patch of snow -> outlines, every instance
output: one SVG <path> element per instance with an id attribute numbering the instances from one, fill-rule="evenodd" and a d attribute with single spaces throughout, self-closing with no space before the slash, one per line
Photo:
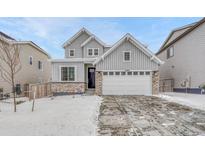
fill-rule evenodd
<path id="1" fill-rule="evenodd" d="M 161 125 L 166 126 L 172 126 L 176 124 L 174 123 L 164 123 Z"/>
<path id="2" fill-rule="evenodd" d="M 194 108 L 202 110 L 205 110 L 205 95 L 194 94 L 178 93 L 171 92 L 167 93 L 162 93 L 157 96 L 159 97 L 166 100 L 177 103 L 183 105 L 184 105 Z"/>
<path id="3" fill-rule="evenodd" d="M 15 114 L 13 111 L 13 104 L 3 103 L 0 102 L 0 106 L 1 110 L 0 115 L 0 135 L 34 135 L 71 135 L 75 136 L 80 135 L 80 136 L 85 135 L 85 136 L 92 135 L 96 135 L 97 121 L 99 109 L 101 102 L 102 98 L 97 96 L 86 96 L 76 95 L 74 96 L 62 96 L 50 98 L 37 99 L 35 104 L 35 108 L 34 112 L 31 112 L 32 104 L 32 100 L 31 102 L 27 101 L 24 103 L 17 105 L 17 111 Z"/>

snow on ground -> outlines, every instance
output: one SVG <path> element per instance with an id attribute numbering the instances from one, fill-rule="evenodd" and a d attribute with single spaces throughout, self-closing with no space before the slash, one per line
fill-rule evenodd
<path id="1" fill-rule="evenodd" d="M 178 103 L 182 105 L 190 106 L 190 107 L 198 109 L 205 110 L 205 95 L 193 94 L 180 93 L 168 92 L 170 93 L 166 92 L 168 93 L 162 93 L 157 96 L 159 97 L 166 100 Z"/>
<path id="2" fill-rule="evenodd" d="M 96 135 L 97 122 L 97 118 L 99 110 L 100 105 L 102 98 L 97 96 L 84 96 L 76 95 L 74 96 L 62 96 L 50 98 L 46 98 L 38 99 L 36 101 L 35 107 L 35 111 L 31 113 L 32 102 L 27 101 L 27 102 L 17 105 L 17 111 L 15 114 L 13 111 L 13 104 L 5 103 L 0 102 L 0 110 L 1 108 L 0 117 L 0 135 L 27 135 L 31 136 L 36 135 L 75 135 L 73 136 L 82 135 Z"/>

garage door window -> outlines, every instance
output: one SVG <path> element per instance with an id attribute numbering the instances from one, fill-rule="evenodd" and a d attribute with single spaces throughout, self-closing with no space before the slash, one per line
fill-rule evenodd
<path id="1" fill-rule="evenodd" d="M 132 75 L 132 72 L 127 72 L 127 75 Z"/>
<path id="2" fill-rule="evenodd" d="M 133 75 L 138 75 L 138 72 L 133 72 Z"/>
<path id="3" fill-rule="evenodd" d="M 108 72 L 103 72 L 103 75 L 108 75 Z"/>
<path id="4" fill-rule="evenodd" d="M 125 75 L 127 73 L 125 72 L 121 72 L 121 75 Z"/>
<path id="5" fill-rule="evenodd" d="M 109 75 L 114 75 L 114 72 L 109 72 Z"/>
<path id="6" fill-rule="evenodd" d="M 140 75 L 144 75 L 144 72 L 140 72 Z"/>
<path id="7" fill-rule="evenodd" d="M 115 75 L 120 75 L 120 72 L 115 72 Z"/>
<path id="8" fill-rule="evenodd" d="M 146 75 L 150 75 L 150 72 L 146 72 Z"/>

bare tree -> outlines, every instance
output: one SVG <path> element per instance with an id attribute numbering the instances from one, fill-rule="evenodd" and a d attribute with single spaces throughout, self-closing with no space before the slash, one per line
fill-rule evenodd
<path id="1" fill-rule="evenodd" d="M 20 53 L 20 45 L 14 40 L 9 40 L 5 38 L 2 36 L 0 36 L 0 74 L 4 81 L 10 84 L 12 88 L 13 97 L 14 105 L 14 112 L 16 112 L 16 92 L 15 87 L 16 83 L 15 78 L 17 73 L 21 70 Z"/>

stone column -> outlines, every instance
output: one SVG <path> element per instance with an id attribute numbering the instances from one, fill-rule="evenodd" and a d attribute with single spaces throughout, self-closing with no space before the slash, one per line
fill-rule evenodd
<path id="1" fill-rule="evenodd" d="M 152 94 L 155 95 L 159 94 L 159 71 L 154 71 L 152 74 Z"/>
<path id="2" fill-rule="evenodd" d="M 102 95 L 102 79 L 103 81 L 102 76 L 102 72 L 97 72 L 96 70 L 95 79 L 95 94 L 98 95 Z"/>

